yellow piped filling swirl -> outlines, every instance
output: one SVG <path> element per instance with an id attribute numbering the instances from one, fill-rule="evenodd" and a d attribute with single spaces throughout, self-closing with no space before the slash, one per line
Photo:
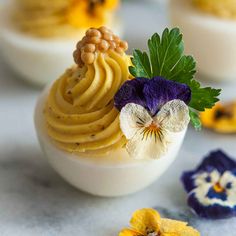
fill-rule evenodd
<path id="1" fill-rule="evenodd" d="M 201 10 L 212 14 L 223 18 L 236 19 L 236 1 L 234 0 L 193 0 L 194 3 L 196 7 L 197 7 Z"/>
<path id="2" fill-rule="evenodd" d="M 45 108 L 45 116 L 47 132 L 50 137 L 60 148 L 69 152 L 80 154 L 99 155 L 105 155 L 116 149 L 123 147 L 126 142 L 126 140 L 120 129 L 119 118 L 119 112 L 114 106 L 113 99 L 120 87 L 129 77 L 128 65 L 130 64 L 130 58 L 124 53 L 120 54 L 112 50 L 105 53 L 97 52 L 94 63 L 90 65 L 85 65 L 81 68 L 77 66 L 66 71 L 53 85 L 49 93 Z"/>
<path id="3" fill-rule="evenodd" d="M 87 27 L 97 27 L 101 25 L 112 25 L 114 21 L 113 17 L 113 13 L 118 6 L 120 0 L 106 0 L 102 1 L 98 0 L 31 0 L 14 0 L 14 3 L 11 15 L 13 25 L 19 30 L 32 36 L 47 38 L 52 38 L 56 37 L 65 38 L 72 38 L 77 35 L 81 36 Z"/>

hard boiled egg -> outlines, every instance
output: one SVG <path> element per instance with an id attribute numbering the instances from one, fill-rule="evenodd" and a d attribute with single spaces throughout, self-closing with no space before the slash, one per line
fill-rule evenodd
<path id="1" fill-rule="evenodd" d="M 183 33 L 184 37 L 186 53 L 193 55 L 197 61 L 199 73 L 204 77 L 212 80 L 213 81 L 236 81 L 236 46 L 235 42 L 236 32 L 236 20 L 232 19 L 225 19 L 203 12 L 195 7 L 192 0 L 170 0 L 170 16 L 172 25 L 179 27 Z"/>
<path id="2" fill-rule="evenodd" d="M 43 92 L 38 101 L 35 111 L 35 125 L 39 141 L 44 153 L 52 167 L 69 183 L 75 187 L 81 190 L 94 195 L 109 197 L 121 196 L 133 193 L 143 189 L 151 184 L 159 178 L 175 160 L 184 138 L 186 130 L 176 134 L 175 141 L 170 147 L 167 153 L 158 160 L 138 160 L 130 158 L 125 148 L 120 149 L 109 154 L 103 157 L 86 157 L 73 154 L 59 149 L 48 135 L 46 130 L 43 112 L 49 90 L 49 86 Z"/>

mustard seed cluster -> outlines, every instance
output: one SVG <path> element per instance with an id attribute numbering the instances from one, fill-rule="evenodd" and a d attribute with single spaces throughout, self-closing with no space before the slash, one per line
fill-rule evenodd
<path id="1" fill-rule="evenodd" d="M 73 54 L 75 63 L 79 65 L 81 67 L 85 64 L 89 65 L 93 63 L 95 59 L 95 56 L 96 52 L 100 52 L 104 53 L 108 51 L 109 50 L 113 50 L 120 54 L 124 53 L 128 48 L 128 43 L 125 41 L 123 41 L 110 30 L 104 26 L 97 29 L 93 28 L 90 28 L 86 33 L 86 34 L 81 41 L 79 41 Z"/>

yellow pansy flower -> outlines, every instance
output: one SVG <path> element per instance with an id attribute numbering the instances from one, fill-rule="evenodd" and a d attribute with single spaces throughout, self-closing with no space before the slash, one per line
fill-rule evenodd
<path id="1" fill-rule="evenodd" d="M 85 27 L 83 28 L 90 27 L 98 27 L 105 24 L 107 21 L 111 12 L 116 9 L 119 3 L 119 0 L 73 0 L 71 5 L 68 9 L 67 13 L 67 17 L 68 23 L 75 27 Z"/>
<path id="2" fill-rule="evenodd" d="M 129 229 L 123 229 L 119 234 L 119 236 L 200 236 L 199 232 L 193 228 L 189 226 L 187 226 L 187 223 L 179 221 L 169 219 L 161 218 L 160 214 L 155 210 L 150 208 L 143 208 L 145 209 L 138 210 L 134 213 L 132 217 L 130 222 L 131 228 Z"/>
<path id="3" fill-rule="evenodd" d="M 201 120 L 204 127 L 208 128 L 220 133 L 236 133 L 236 101 L 232 101 L 234 102 L 225 103 L 227 104 L 218 103 L 211 109 L 207 109 L 203 112 L 200 115 Z"/>

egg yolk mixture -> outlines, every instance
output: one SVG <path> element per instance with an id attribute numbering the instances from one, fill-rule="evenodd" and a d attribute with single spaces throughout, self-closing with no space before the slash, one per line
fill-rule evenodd
<path id="1" fill-rule="evenodd" d="M 71 153 L 95 155 L 105 155 L 116 149 L 121 148 L 125 145 L 126 140 L 120 128 L 119 119 L 119 112 L 114 106 L 113 98 L 123 83 L 130 78 L 128 67 L 130 64 L 130 57 L 124 53 L 127 48 L 127 43 L 121 40 L 105 27 L 88 30 L 85 37 L 77 44 L 77 48 L 74 54 L 74 58 L 77 65 L 72 68 L 67 70 L 53 85 L 49 93 L 46 103 L 44 113 L 46 124 L 47 132 L 51 139 L 55 142 L 58 147 Z"/>
<path id="2" fill-rule="evenodd" d="M 203 11 L 223 18 L 236 19 L 236 1 L 234 0 L 193 0 L 194 3 L 196 7 Z"/>
<path id="3" fill-rule="evenodd" d="M 34 0 L 16 0 L 13 11 L 13 21 L 14 25 L 23 32 L 34 36 L 43 37 L 58 37 L 56 36 L 65 37 L 74 36 L 79 29 L 85 29 L 91 27 L 98 27 L 102 25 L 107 25 L 108 23 L 113 21 L 113 11 L 119 6 L 119 0 L 49 0 L 42 0 L 38 1 Z"/>

